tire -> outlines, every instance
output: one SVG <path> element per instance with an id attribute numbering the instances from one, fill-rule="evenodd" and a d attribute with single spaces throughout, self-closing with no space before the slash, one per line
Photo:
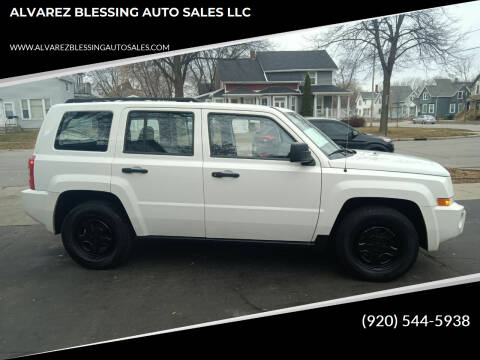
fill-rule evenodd
<path id="1" fill-rule="evenodd" d="M 339 226 L 335 238 L 337 255 L 342 265 L 355 276 L 364 280 L 373 281 L 390 281 L 404 274 L 415 263 L 418 253 L 419 244 L 417 231 L 411 221 L 404 215 L 395 209 L 383 206 L 369 206 L 357 209 L 347 214 Z"/>
<path id="2" fill-rule="evenodd" d="M 62 225 L 61 235 L 63 244 L 67 252 L 75 262 L 84 267 L 91 269 L 105 269 L 112 268 L 119 265 L 127 259 L 130 254 L 133 235 L 128 221 L 113 204 L 105 201 L 88 201 L 73 208 L 67 215 Z"/>

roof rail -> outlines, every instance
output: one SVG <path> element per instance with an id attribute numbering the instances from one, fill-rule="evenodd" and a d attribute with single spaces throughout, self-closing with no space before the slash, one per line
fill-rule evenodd
<path id="1" fill-rule="evenodd" d="M 127 98 L 121 97 L 117 98 L 88 98 L 70 99 L 66 100 L 66 103 L 84 103 L 99 102 L 132 101 L 163 101 L 184 102 L 201 102 L 194 98 L 154 98 L 132 97 Z"/>

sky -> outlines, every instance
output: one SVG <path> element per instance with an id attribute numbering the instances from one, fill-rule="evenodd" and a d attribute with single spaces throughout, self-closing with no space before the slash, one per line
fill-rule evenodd
<path id="1" fill-rule="evenodd" d="M 443 7 L 451 17 L 457 19 L 457 26 L 461 32 L 468 32 L 462 45 L 462 49 L 471 49 L 463 52 L 463 54 L 472 55 L 474 58 L 472 65 L 474 76 L 480 74 L 480 1 L 474 1 L 466 3 L 452 5 Z M 270 38 L 276 50 L 301 50 L 312 49 L 312 44 L 309 40 L 312 36 L 328 30 L 332 26 L 321 27 L 287 33 L 280 35 L 274 35 Z M 412 64 L 411 68 L 403 70 L 397 70 L 392 77 L 392 82 L 400 81 L 402 78 L 414 76 L 425 79 L 441 76 L 446 77 L 445 73 L 433 64 L 428 70 L 419 64 Z M 371 73 L 369 74 L 360 74 L 357 79 L 364 90 L 371 89 Z M 381 84 L 381 72 L 380 67 L 378 64 L 375 76 L 375 83 Z"/>

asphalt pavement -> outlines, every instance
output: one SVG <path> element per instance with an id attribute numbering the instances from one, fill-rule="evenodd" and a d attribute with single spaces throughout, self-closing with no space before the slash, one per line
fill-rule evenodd
<path id="1" fill-rule="evenodd" d="M 468 214 L 464 233 L 459 237 L 442 244 L 440 251 L 429 253 L 422 251 L 412 269 L 398 280 L 387 283 L 370 283 L 353 279 L 341 270 L 330 254 L 319 254 L 311 248 L 265 245 L 248 245 L 176 240 L 140 240 L 128 264 L 116 269 L 100 271 L 82 269 L 69 258 L 62 246 L 60 238 L 49 233 L 40 225 L 0 227 L 0 358 L 16 356 L 200 323 L 337 298 L 480 272 L 480 256 L 478 234 L 480 230 L 480 199 L 460 202 L 466 206 Z"/>

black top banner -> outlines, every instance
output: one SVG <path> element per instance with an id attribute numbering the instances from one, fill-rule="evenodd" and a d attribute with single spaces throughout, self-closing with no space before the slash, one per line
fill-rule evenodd
<path id="1" fill-rule="evenodd" d="M 308 28 L 455 3 L 451 1 L 424 1 L 420 3 L 413 1 L 391 2 L 370 6 L 363 3 L 354 4 L 329 2 L 275 3 L 236 0 L 226 3 L 222 1 L 152 1 L 140 0 L 119 6 L 117 1 L 50 1 L 39 4 L 31 1 L 2 1 L 1 8 L 2 35 L 0 42 L 2 65 L 0 78 L 5 78 L 156 53 L 178 50 Z"/>

